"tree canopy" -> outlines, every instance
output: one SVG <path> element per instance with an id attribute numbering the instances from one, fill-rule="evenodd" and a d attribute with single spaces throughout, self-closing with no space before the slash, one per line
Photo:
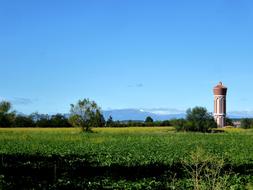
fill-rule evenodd
<path id="1" fill-rule="evenodd" d="M 148 116 L 147 118 L 146 116 L 145 123 L 153 123 L 153 121 L 152 117 Z"/>
<path id="2" fill-rule="evenodd" d="M 211 129 L 213 128 L 217 128 L 217 125 L 212 115 L 208 113 L 207 109 L 203 107 L 196 107 L 192 109 L 188 109 L 186 113 L 186 120 L 182 121 L 181 126 L 177 126 L 177 130 L 189 131 L 202 132 L 207 132 Z"/>
<path id="3" fill-rule="evenodd" d="M 0 127 L 11 127 L 11 126 L 13 123 L 15 119 L 15 111 L 11 112 L 11 107 L 12 107 L 10 102 L 6 101 L 1 101 L 0 104 Z"/>
<path id="4" fill-rule="evenodd" d="M 71 108 L 70 111 L 71 115 L 69 119 L 69 121 L 73 126 L 77 127 L 81 127 L 83 131 L 87 131 L 85 132 L 92 131 L 90 130 L 94 127 L 99 127 L 104 126 L 105 122 L 105 121 L 100 108 L 95 101 L 92 101 L 88 99 L 82 99 L 84 100 L 80 100 L 75 104 L 71 104 Z"/>
<path id="5" fill-rule="evenodd" d="M 11 108 L 11 103 L 7 101 L 3 101 L 1 102 L 0 103 L 0 113 L 1 113 L 5 114 L 9 112 Z"/>
<path id="6" fill-rule="evenodd" d="M 241 121 L 241 127 L 245 129 L 253 128 L 253 119 L 247 118 L 243 118 Z"/>

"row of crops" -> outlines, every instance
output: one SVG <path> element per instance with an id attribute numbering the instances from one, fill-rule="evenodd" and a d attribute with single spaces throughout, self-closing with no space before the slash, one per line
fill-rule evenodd
<path id="1" fill-rule="evenodd" d="M 233 185 L 238 188 L 243 188 L 252 181 L 251 176 L 253 176 L 253 133 L 249 131 L 213 134 L 187 133 L 177 133 L 168 128 L 132 129 L 132 132 L 125 129 L 119 129 L 117 132 L 109 129 L 100 129 L 94 133 L 84 134 L 77 130 L 49 130 L 51 129 L 43 130 L 0 130 L 0 183 L 4 189 L 8 188 L 39 189 L 67 189 L 71 188 L 78 189 L 165 189 L 195 188 L 191 182 L 191 177 L 186 170 L 187 167 L 196 164 L 196 158 L 190 159 L 190 155 L 197 155 L 197 151 L 200 149 L 204 151 L 200 157 L 205 157 L 205 155 L 214 155 L 216 160 L 221 160 L 225 162 L 220 169 L 220 176 L 229 176 L 230 186 Z M 212 164 L 213 160 L 209 160 L 208 165 Z M 197 161 L 201 164 L 203 160 Z"/>

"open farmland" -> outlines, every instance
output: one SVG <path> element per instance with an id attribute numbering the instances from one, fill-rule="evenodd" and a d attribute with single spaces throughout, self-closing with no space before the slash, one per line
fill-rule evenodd
<path id="1" fill-rule="evenodd" d="M 94 129 L 94 133 L 83 133 L 78 129 L 37 129 L 33 128 L 15 129 L 0 129 L 0 155 L 1 159 L 0 170 L 0 183 L 3 189 L 19 187 L 25 189 L 29 188 L 44 189 L 62 189 L 66 188 L 83 189 L 87 188 L 94 189 L 171 189 L 175 188 L 177 189 L 194 188 L 187 167 L 195 163 L 196 160 L 190 159 L 192 155 L 198 155 L 198 150 L 203 150 L 205 155 L 209 155 L 225 162 L 222 166 L 219 176 L 231 176 L 227 178 L 232 187 L 234 184 L 234 189 L 244 189 L 251 186 L 253 171 L 253 130 L 244 130 L 232 129 L 222 133 L 211 134 L 191 133 L 176 133 L 172 127 L 150 128 L 144 128 L 98 128 Z M 199 160 L 200 165 L 203 160 Z"/>

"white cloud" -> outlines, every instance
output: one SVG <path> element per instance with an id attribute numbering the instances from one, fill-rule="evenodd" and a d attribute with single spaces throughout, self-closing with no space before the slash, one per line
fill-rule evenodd
<path id="1" fill-rule="evenodd" d="M 15 97 L 11 100 L 10 100 L 13 104 L 18 105 L 26 105 L 34 103 L 32 102 L 34 101 L 28 98 Z"/>
<path id="2" fill-rule="evenodd" d="M 140 109 L 143 110 L 145 112 L 149 112 L 155 114 L 161 115 L 176 114 L 180 114 L 185 113 L 185 110 L 181 110 L 172 108 L 154 108 L 152 109 Z"/>
<path id="3" fill-rule="evenodd" d="M 15 105 L 27 105 L 32 104 L 35 100 L 28 98 L 19 97 L 9 98 L 0 97 L 0 101 L 8 101 Z"/>

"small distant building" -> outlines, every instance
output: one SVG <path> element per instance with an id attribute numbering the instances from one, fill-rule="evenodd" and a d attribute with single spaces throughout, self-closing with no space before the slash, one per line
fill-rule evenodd
<path id="1" fill-rule="evenodd" d="M 233 121 L 233 123 L 234 127 L 238 128 L 241 127 L 241 121 L 239 120 L 237 121 Z"/>
<path id="2" fill-rule="evenodd" d="M 227 87 L 223 86 L 222 82 L 219 82 L 219 84 L 215 86 L 213 90 L 214 96 L 214 118 L 218 126 L 218 127 L 222 128 L 225 127 L 226 111 L 226 103 Z"/>

